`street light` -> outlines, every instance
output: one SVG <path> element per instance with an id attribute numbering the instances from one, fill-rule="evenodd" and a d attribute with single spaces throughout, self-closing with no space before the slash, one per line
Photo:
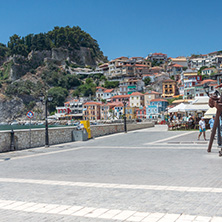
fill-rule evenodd
<path id="1" fill-rule="evenodd" d="M 45 104 L 45 147 L 49 147 L 49 143 L 48 128 L 48 121 L 47 117 L 48 107 L 48 102 L 51 102 L 53 100 L 53 96 L 49 95 L 45 96 L 44 95 L 40 95 L 40 97 L 39 97 L 41 102 L 44 104 Z"/>
<path id="2" fill-rule="evenodd" d="M 126 102 L 127 101 L 123 100 L 124 108 L 124 129 L 125 133 L 127 133 L 127 129 L 126 120 Z"/>
<path id="3" fill-rule="evenodd" d="M 208 97 L 209 97 L 209 90 L 210 88 L 208 84 L 206 82 L 203 87 L 204 90 Z"/>

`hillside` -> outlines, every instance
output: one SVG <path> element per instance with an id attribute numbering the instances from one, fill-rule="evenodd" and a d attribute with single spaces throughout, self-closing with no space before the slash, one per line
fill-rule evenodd
<path id="1" fill-rule="evenodd" d="M 50 111 L 55 110 L 55 105 L 62 105 L 67 96 L 71 96 L 74 90 L 79 96 L 82 91 L 75 90 L 84 84 L 85 80 L 78 77 L 72 70 L 79 67 L 83 68 L 85 67 L 93 69 L 100 63 L 106 62 L 107 58 L 103 54 L 99 47 L 97 41 L 79 27 L 56 27 L 51 31 L 34 35 L 30 34 L 24 37 L 20 37 L 16 34 L 11 36 L 7 46 L 0 43 L 0 110 L 1 114 L 0 121 L 7 119 L 12 119 L 24 116 L 27 110 L 32 109 L 39 112 L 42 107 L 39 101 L 39 95 L 43 93 L 49 92 L 55 96 L 54 102 L 50 107 Z M 95 77 L 97 79 L 101 78 L 100 74 Z"/>

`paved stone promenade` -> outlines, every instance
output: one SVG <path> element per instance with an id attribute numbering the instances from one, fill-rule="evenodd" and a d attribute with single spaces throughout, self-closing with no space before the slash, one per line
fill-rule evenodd
<path id="1" fill-rule="evenodd" d="M 0 154 L 0 222 L 7 222 L 37 222 L 51 221 L 66 222 L 91 221 L 96 222 L 119 221 L 168 222 L 204 221 L 222 222 L 222 158 L 218 156 L 218 150 L 215 143 L 211 153 L 207 153 L 207 142 L 202 139 L 197 141 L 198 131 L 167 131 L 165 126 L 157 126 L 153 128 L 106 136 L 85 142 L 78 142 L 53 146 L 49 148 L 40 148 Z M 209 131 L 206 136 L 209 138 Z"/>

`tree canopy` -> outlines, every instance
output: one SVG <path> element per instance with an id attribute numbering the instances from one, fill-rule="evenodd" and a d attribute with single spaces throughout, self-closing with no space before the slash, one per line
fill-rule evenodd
<path id="1" fill-rule="evenodd" d="M 119 81 L 105 81 L 105 83 L 104 87 L 108 89 L 115 88 L 119 86 Z"/>
<path id="2" fill-rule="evenodd" d="M 151 81 L 150 77 L 148 76 L 143 80 L 145 84 L 145 86 L 149 85 L 149 84 Z"/>
<path id="3" fill-rule="evenodd" d="M 56 106 L 63 106 L 66 98 L 68 95 L 68 90 L 65 89 L 61 87 L 54 87 L 50 89 L 49 88 L 48 95 L 54 96 L 53 97 L 52 103 L 51 101 L 49 104 L 49 110 L 50 112 L 54 111 Z"/>
<path id="4" fill-rule="evenodd" d="M 24 37 L 19 36 L 16 34 L 10 37 L 10 39 L 7 45 L 9 50 L 9 55 L 13 55 L 16 54 L 26 56 L 33 50 L 38 50 L 40 51 L 45 50 L 49 50 L 53 48 L 63 47 L 73 49 L 78 49 L 81 47 L 86 47 L 91 49 L 92 56 L 96 56 L 102 59 L 105 58 L 100 50 L 99 46 L 96 40 L 92 38 L 89 34 L 84 31 L 78 26 L 74 26 L 72 27 L 68 26 L 64 27 L 60 27 L 56 26 L 53 30 L 46 33 L 33 34 L 29 34 Z M 7 47 L 0 43 L 0 55 L 6 53 Z M 3 53 L 2 51 L 3 48 Z"/>

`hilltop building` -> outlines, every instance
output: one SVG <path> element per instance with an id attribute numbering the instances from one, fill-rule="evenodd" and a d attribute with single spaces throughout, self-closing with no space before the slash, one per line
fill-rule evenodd
<path id="1" fill-rule="evenodd" d="M 162 96 L 163 98 L 172 97 L 179 94 L 179 92 L 177 86 L 176 81 L 175 81 L 171 79 L 166 79 L 168 80 L 164 80 L 162 84 L 162 92 L 163 90 Z"/>

